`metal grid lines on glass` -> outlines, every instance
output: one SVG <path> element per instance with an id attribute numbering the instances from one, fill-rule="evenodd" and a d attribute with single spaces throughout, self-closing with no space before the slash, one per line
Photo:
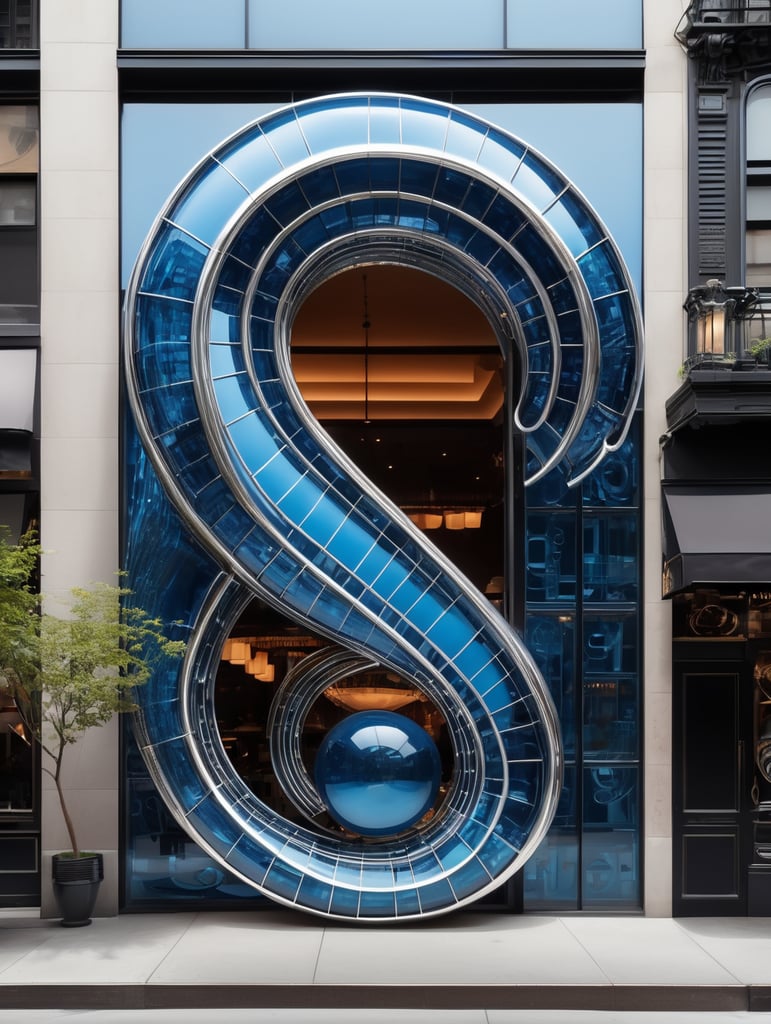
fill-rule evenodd
<path id="1" fill-rule="evenodd" d="M 294 315 L 312 286 L 354 261 L 430 266 L 474 295 L 494 327 L 504 354 L 524 367 L 515 421 L 530 439 L 529 478 L 537 485 L 558 464 L 575 485 L 623 443 L 640 384 L 639 316 L 622 261 L 602 225 L 568 181 L 540 155 L 481 120 L 440 103 L 389 95 L 351 95 L 312 100 L 277 112 L 245 128 L 204 159 L 172 196 L 141 252 L 128 291 L 125 322 L 128 386 L 138 431 L 163 488 L 191 534 L 222 571 L 185 607 L 192 638 L 181 675 L 160 672 L 140 694 L 139 742 L 157 782 L 179 821 L 224 868 L 277 901 L 329 916 L 365 920 L 406 919 L 446 912 L 489 891 L 525 863 L 547 830 L 559 799 L 562 759 L 554 706 L 528 648 L 485 599 L 333 443 L 309 412 L 293 378 L 288 344 Z M 433 772 L 432 739 L 398 727 L 364 721 L 321 755 L 329 761 L 314 777 L 297 762 L 297 751 L 276 741 L 275 756 L 286 800 L 299 813 L 277 814 L 232 768 L 214 717 L 211 678 L 224 654 L 226 609 L 240 609 L 250 594 L 319 637 L 333 652 L 318 657 L 317 674 L 290 670 L 273 701 L 301 720 L 311 714 L 306 689 L 322 684 L 346 650 L 413 685 L 444 720 L 453 769 L 445 792 Z M 370 826 L 357 798 L 372 786 L 390 787 L 388 827 Z M 138 602 L 151 606 L 163 565 L 146 561 L 130 577 Z M 421 819 L 413 820 L 403 792 L 435 791 L 445 793 Z M 253 644 L 242 644 L 257 679 L 269 670 Z M 320 826 L 314 815 L 321 804 L 334 821 Z M 131 546 L 141 548 L 141 537 L 129 528 Z"/>
<path id="2" fill-rule="evenodd" d="M 565 780 L 551 831 L 525 869 L 525 907 L 531 910 L 638 908 L 641 903 L 640 841 L 641 827 L 641 740 L 640 501 L 640 436 L 636 426 L 623 445 L 586 478 L 576 494 L 568 492 L 559 469 L 528 492 L 526 522 L 526 640 L 558 706 L 565 754 Z"/>

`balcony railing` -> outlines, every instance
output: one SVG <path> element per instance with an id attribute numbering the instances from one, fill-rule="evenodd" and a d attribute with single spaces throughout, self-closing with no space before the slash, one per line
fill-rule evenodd
<path id="1" fill-rule="evenodd" d="M 771 24 L 771 0 L 695 0 L 689 6 L 677 31 L 677 37 L 684 43 L 693 31 L 714 31 L 717 26 L 733 27 L 757 24 Z"/>
<path id="2" fill-rule="evenodd" d="M 38 49 L 38 0 L 0 0 L 0 50 L 15 49 Z"/>

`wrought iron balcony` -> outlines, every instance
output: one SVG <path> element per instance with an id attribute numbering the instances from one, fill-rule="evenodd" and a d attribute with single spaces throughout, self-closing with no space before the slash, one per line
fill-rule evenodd
<path id="1" fill-rule="evenodd" d="M 769 62 L 769 41 L 771 37 L 771 0 L 693 0 L 684 13 L 675 32 L 675 36 L 691 57 L 699 60 L 704 68 L 704 77 L 714 79 L 722 78 L 742 68 Z"/>

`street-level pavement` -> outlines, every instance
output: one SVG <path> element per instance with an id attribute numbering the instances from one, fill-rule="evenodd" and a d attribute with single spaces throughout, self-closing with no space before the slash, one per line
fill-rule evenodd
<path id="1" fill-rule="evenodd" d="M 0 913 L 0 1024 L 66 1020 L 91 1024 L 220 1021 L 275 1021 L 281 1024 L 342 1024 L 347 1021 L 429 1024 L 562 1024 L 581 1021 L 647 1023 L 651 1013 L 676 1024 L 705 1024 L 739 1020 L 747 1013 L 757 1022 L 771 1010 L 771 918 L 704 918 L 674 919 L 616 916 L 504 916 L 469 911 L 411 925 L 365 926 L 339 925 L 288 910 L 276 909 L 259 912 L 138 914 L 96 919 L 86 928 L 66 928 L 32 914 Z M 237 1015 L 256 1007 L 261 1013 Z M 227 1018 L 211 1011 L 228 1009 Z M 97 1016 L 72 1011 L 101 1011 Z"/>

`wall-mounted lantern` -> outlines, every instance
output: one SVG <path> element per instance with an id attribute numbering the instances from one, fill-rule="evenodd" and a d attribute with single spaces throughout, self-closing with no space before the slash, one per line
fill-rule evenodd
<path id="1" fill-rule="evenodd" d="M 710 279 L 704 284 L 695 287 L 690 290 L 683 308 L 687 311 L 690 327 L 688 364 L 693 365 L 699 363 L 732 360 L 743 355 L 745 346 L 743 325 L 749 311 L 756 302 L 758 295 L 755 289 L 739 286 L 725 287 L 719 279 Z"/>

